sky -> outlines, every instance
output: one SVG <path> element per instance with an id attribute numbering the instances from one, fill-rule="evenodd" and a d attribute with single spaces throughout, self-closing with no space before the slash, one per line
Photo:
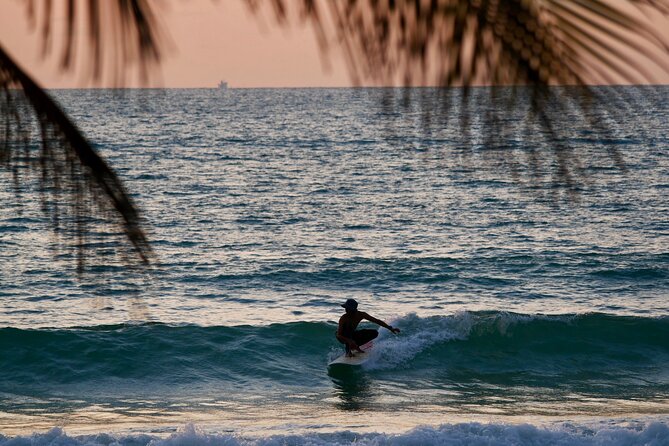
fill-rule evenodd
<path id="1" fill-rule="evenodd" d="M 67 88 L 123 86 L 130 87 L 213 88 L 222 80 L 237 88 L 290 87 L 347 87 L 353 83 L 342 54 L 335 47 L 326 56 L 318 46 L 314 31 L 309 25 L 280 27 L 268 10 L 265 14 L 254 15 L 241 0 L 163 0 L 151 2 L 159 9 L 163 27 L 169 37 L 166 43 L 166 54 L 148 84 L 131 79 L 119 86 L 107 79 L 93 85 L 83 71 L 63 72 L 58 65 L 60 52 L 52 52 L 49 57 L 42 57 L 40 33 L 29 26 L 25 0 L 0 0 L 0 44 L 45 88 Z M 651 58 L 667 60 L 667 53 L 656 52 L 650 59 L 641 55 L 637 64 L 648 68 L 654 83 L 669 83 L 669 70 L 661 69 Z M 647 22 L 665 34 L 669 26 L 669 18 L 656 15 Z M 56 29 L 65 23 L 63 8 L 55 6 L 54 10 L 61 14 L 52 21 Z M 79 57 L 79 62 L 86 63 L 85 57 Z M 57 5 L 64 0 L 54 0 Z M 639 55 L 629 54 L 633 59 Z"/>
<path id="2" fill-rule="evenodd" d="M 242 2 L 229 0 L 177 0 L 160 3 L 164 28 L 169 36 L 166 56 L 148 86 L 175 88 L 215 87 L 221 79 L 227 81 L 231 87 L 245 88 L 262 87 L 339 87 L 351 85 L 350 76 L 341 55 L 332 50 L 326 58 L 318 46 L 313 30 L 308 26 L 279 27 L 271 15 L 254 16 Z M 89 85 L 81 74 L 63 73 L 59 68 L 56 53 L 45 59 L 41 55 L 41 43 L 38 31 L 30 28 L 24 2 L 20 0 L 0 0 L 0 42 L 6 50 L 46 88 L 75 88 Z M 138 82 L 130 81 L 131 86 L 139 86 Z M 101 86 L 109 86 L 106 81 Z"/>

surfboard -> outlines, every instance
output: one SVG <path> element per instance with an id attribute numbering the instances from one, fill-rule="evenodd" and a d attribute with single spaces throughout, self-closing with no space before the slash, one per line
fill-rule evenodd
<path id="1" fill-rule="evenodd" d="M 365 363 L 370 358 L 371 352 L 374 346 L 373 341 L 371 341 L 359 347 L 364 351 L 364 353 L 354 352 L 354 356 L 348 357 L 345 353 L 330 362 L 328 366 L 338 365 L 359 366 Z"/>

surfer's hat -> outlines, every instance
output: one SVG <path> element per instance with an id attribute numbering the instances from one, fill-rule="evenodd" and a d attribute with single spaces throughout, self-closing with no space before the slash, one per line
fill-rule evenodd
<path id="1" fill-rule="evenodd" d="M 340 306 L 348 310 L 357 310 L 358 304 L 358 303 L 355 299 L 349 298 L 351 299 L 347 299 L 345 303 Z"/>

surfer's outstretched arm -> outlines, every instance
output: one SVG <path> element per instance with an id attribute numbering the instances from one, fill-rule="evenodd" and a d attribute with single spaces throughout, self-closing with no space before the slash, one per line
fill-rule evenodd
<path id="1" fill-rule="evenodd" d="M 400 329 L 393 327 L 389 325 L 383 321 L 372 316 L 366 313 L 361 312 L 363 317 L 363 319 L 365 319 L 376 324 L 385 328 L 396 334 L 400 332 Z"/>

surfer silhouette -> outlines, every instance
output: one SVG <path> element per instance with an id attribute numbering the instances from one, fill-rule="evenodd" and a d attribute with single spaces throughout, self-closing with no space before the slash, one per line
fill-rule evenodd
<path id="1" fill-rule="evenodd" d="M 353 351 L 364 352 L 359 346 L 364 344 L 374 339 L 378 336 L 378 331 L 374 329 L 362 329 L 358 330 L 357 327 L 362 320 L 367 320 L 385 328 L 396 334 L 400 332 L 400 330 L 389 325 L 383 321 L 375 318 L 364 312 L 357 310 L 359 304 L 353 299 L 349 299 L 341 306 L 346 310 L 345 314 L 340 317 L 336 337 L 339 342 L 345 345 L 347 356 L 354 356 Z"/>

